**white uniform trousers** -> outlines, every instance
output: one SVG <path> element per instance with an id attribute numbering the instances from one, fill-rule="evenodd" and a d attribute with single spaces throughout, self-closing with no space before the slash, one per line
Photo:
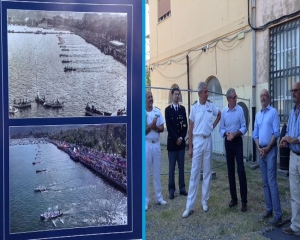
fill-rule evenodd
<path id="1" fill-rule="evenodd" d="M 210 193 L 211 171 L 211 165 L 212 143 L 212 139 L 211 135 L 208 137 L 204 138 L 200 136 L 194 136 L 193 143 L 193 152 L 192 165 L 190 179 L 189 188 L 186 206 L 186 209 L 190 211 L 194 210 L 198 192 L 201 174 L 202 163 L 203 161 L 203 174 L 202 193 L 202 197 L 201 201 L 202 205 L 207 205 L 207 201 L 209 200 Z"/>
<path id="2" fill-rule="evenodd" d="M 150 199 L 150 177 L 151 171 L 152 169 L 153 177 L 153 183 L 155 195 L 155 200 L 157 204 L 163 200 L 162 194 L 162 190 L 160 178 L 161 170 L 161 153 L 160 142 L 153 143 L 146 141 L 146 193 L 146 205 L 147 207 Z"/>
<path id="3" fill-rule="evenodd" d="M 291 226 L 290 226 L 293 231 L 298 232 L 300 233 L 300 156 L 298 156 L 294 153 L 291 150 L 290 154 L 289 173 L 290 186 L 291 198 L 291 209 L 292 211 Z"/>

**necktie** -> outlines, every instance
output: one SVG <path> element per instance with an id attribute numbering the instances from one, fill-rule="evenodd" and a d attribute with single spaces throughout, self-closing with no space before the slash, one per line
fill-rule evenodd
<path id="1" fill-rule="evenodd" d="M 175 106 L 175 110 L 177 113 L 177 106 Z"/>

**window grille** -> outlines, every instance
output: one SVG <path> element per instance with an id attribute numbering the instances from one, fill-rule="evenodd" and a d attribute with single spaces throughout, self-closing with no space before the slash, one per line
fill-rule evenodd
<path id="1" fill-rule="evenodd" d="M 294 83 L 300 80 L 300 18 L 298 18 L 270 29 L 270 67 L 269 71 L 270 85 L 270 97 L 271 105 L 278 110 L 279 116 L 281 122 L 288 122 L 289 113 L 294 104 L 292 100 L 292 95 L 290 92 Z"/>

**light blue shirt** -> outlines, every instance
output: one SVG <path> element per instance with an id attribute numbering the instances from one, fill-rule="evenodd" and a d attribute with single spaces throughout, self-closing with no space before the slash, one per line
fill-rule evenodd
<path id="1" fill-rule="evenodd" d="M 243 135 L 247 132 L 247 128 L 243 110 L 241 106 L 237 105 L 231 110 L 230 110 L 228 106 L 223 109 L 222 111 L 219 131 L 222 138 L 224 137 L 224 133 L 227 132 L 236 132 L 239 130 L 242 134 Z"/>
<path id="2" fill-rule="evenodd" d="M 264 147 L 268 145 L 271 140 L 273 135 L 278 139 L 280 136 L 280 122 L 277 110 L 269 105 L 268 105 L 265 111 L 261 110 L 257 113 L 255 117 L 254 130 L 252 136 L 254 140 L 258 138 L 259 138 L 259 145 Z"/>
<path id="3" fill-rule="evenodd" d="M 286 136 L 289 136 L 293 138 L 297 137 L 300 142 L 300 119 L 298 115 L 298 119 L 295 112 L 296 107 L 294 107 L 291 111 L 289 117 L 288 123 L 287 125 Z M 289 144 L 290 149 L 295 152 L 300 153 L 300 144 Z M 300 107 L 299 105 L 298 109 L 299 115 L 300 113 Z"/>

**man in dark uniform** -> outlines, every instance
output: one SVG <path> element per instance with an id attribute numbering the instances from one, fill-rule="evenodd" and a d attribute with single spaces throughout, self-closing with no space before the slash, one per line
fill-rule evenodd
<path id="1" fill-rule="evenodd" d="M 185 142 L 185 138 L 187 133 L 187 120 L 185 107 L 180 105 L 179 102 L 180 92 L 179 88 L 174 88 L 171 90 L 172 96 L 172 102 L 165 110 L 165 116 L 167 129 L 168 133 L 167 146 L 169 161 L 169 184 L 168 182 L 169 198 L 174 200 L 175 184 L 175 178 L 174 174 L 175 170 L 176 162 L 177 161 L 179 173 L 179 180 L 178 178 L 179 185 L 179 189 L 180 195 L 188 196 L 185 188 L 184 169 Z"/>

